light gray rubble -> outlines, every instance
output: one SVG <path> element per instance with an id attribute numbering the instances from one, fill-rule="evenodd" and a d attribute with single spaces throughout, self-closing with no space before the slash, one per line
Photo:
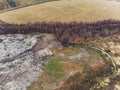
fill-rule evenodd
<path id="1" fill-rule="evenodd" d="M 7 58 L 11 58 L 11 57 L 19 55 L 21 53 L 22 53 L 27 50 L 33 47 L 37 41 L 37 40 L 36 36 L 31 37 L 30 35 L 25 35 L 17 34 L 19 35 L 15 34 L 17 35 L 7 35 L 3 36 L 5 35 L 0 35 L 0 42 L 1 40 L 0 45 L 0 60 L 6 59 Z"/>
<path id="2" fill-rule="evenodd" d="M 0 68 L 0 90 L 26 90 L 27 86 L 29 86 L 32 82 L 36 81 L 38 77 L 39 77 L 42 72 L 40 59 L 43 57 L 49 56 L 53 55 L 53 54 L 50 49 L 46 48 L 40 49 L 40 50 L 35 52 L 32 48 L 36 43 L 39 36 L 40 35 L 34 36 L 27 35 L 23 35 L 17 34 L 19 35 L 0 35 Z"/>

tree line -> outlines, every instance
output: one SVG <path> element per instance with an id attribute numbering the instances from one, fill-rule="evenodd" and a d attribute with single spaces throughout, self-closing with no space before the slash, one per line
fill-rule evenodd
<path id="1" fill-rule="evenodd" d="M 57 22 L 39 22 L 23 24 L 14 24 L 4 23 L 0 24 L 0 34 L 26 34 L 35 32 L 46 33 L 56 34 L 58 39 L 64 44 L 72 43 L 76 43 L 87 39 L 101 37 L 105 37 L 110 35 L 115 34 L 120 32 L 120 21 L 118 20 L 109 19 L 109 20 L 98 21 L 96 22 L 91 23 L 85 22 L 71 22 L 67 23 Z"/>

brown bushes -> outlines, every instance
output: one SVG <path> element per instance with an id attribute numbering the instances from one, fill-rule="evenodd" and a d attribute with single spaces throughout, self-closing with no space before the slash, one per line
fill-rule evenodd
<path id="1" fill-rule="evenodd" d="M 36 22 L 32 24 L 31 23 L 25 24 L 19 24 L 21 25 L 16 24 L 12 24 L 4 23 L 0 25 L 0 34 L 14 34 L 18 33 L 22 34 L 26 34 L 34 32 L 47 33 L 52 33 L 56 34 L 59 40 L 62 41 L 63 44 L 73 43 L 78 42 L 85 39 L 100 37 L 104 37 L 107 36 L 120 32 L 120 21 L 116 20 L 106 20 L 102 21 L 99 21 L 91 23 L 87 23 L 79 22 L 80 23 L 74 22 L 67 23 L 55 22 Z"/>

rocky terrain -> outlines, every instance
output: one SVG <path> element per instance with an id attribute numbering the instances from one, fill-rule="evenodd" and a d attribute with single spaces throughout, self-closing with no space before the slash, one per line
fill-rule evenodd
<path id="1" fill-rule="evenodd" d="M 0 51 L 1 49 L 0 56 L 0 90 L 119 90 L 119 74 L 120 76 L 119 69 L 119 50 L 118 52 L 119 46 L 119 36 L 110 37 L 111 39 L 107 37 L 103 39 L 99 38 L 97 42 L 97 40 L 93 40 L 92 42 L 87 42 L 90 44 L 88 45 L 93 45 L 104 50 L 105 52 L 110 51 L 107 49 L 110 49 L 111 53 L 110 54 L 113 58 L 118 66 L 118 71 L 115 73 L 111 74 L 112 72 L 112 67 L 114 70 L 114 68 L 109 57 L 108 56 L 104 56 L 104 54 L 92 48 L 91 48 L 87 45 L 74 46 L 64 47 L 61 44 L 57 39 L 55 35 L 51 34 L 41 34 L 39 33 L 37 34 L 32 33 L 27 35 L 17 34 L 11 35 L 13 34 L 1 35 L 0 36 Z M 100 42 L 105 42 L 103 43 Z M 108 47 L 105 46 L 107 45 Z"/>
<path id="2" fill-rule="evenodd" d="M 33 35 L 35 36 L 27 35 L 23 35 L 18 34 L 14 35 L 0 35 L 0 51 L 1 49 L 0 56 L 0 90 L 26 90 L 26 87 L 30 85 L 33 81 L 37 80 L 38 76 L 42 73 L 42 69 L 40 61 L 42 57 L 44 57 L 54 54 L 47 48 L 42 48 L 38 51 L 35 52 L 32 48 L 36 43 L 37 42 L 37 38 L 41 36 L 39 35 Z"/>

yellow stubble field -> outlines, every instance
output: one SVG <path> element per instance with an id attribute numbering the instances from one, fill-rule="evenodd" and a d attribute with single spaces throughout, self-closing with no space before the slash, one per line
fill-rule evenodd
<path id="1" fill-rule="evenodd" d="M 50 21 L 54 22 L 57 21 L 66 22 L 77 21 L 77 22 L 81 21 L 92 22 L 100 20 L 111 19 L 120 19 L 120 2 L 118 2 L 114 0 L 111 1 L 107 0 L 60 0 L 62 1 L 46 2 L 48 3 L 39 4 L 27 7 L 14 10 L 2 13 L 0 13 L 0 20 L 2 20 L 6 22 L 13 23 L 25 23 L 39 21 L 39 22 L 46 21 Z"/>

